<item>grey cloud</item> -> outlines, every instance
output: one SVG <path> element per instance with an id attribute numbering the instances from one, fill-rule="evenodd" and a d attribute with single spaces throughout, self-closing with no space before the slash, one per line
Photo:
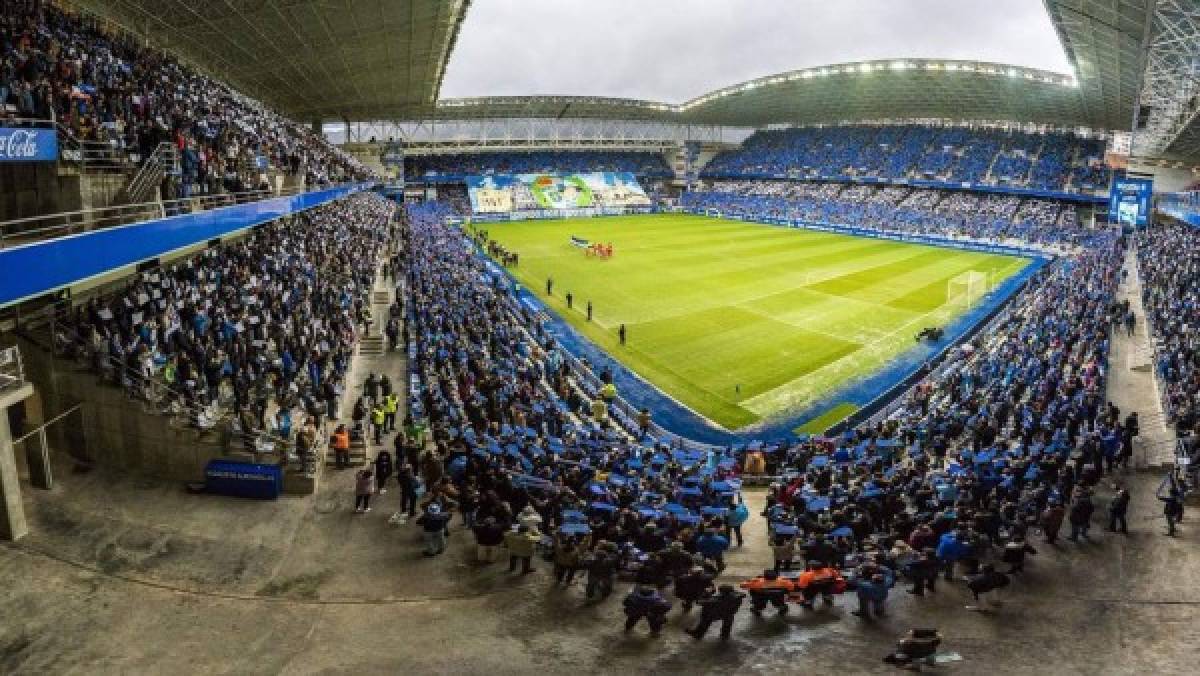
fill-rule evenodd
<path id="1" fill-rule="evenodd" d="M 1069 66 L 1041 0 L 496 0 L 474 0 L 447 69 L 441 97 L 501 95 L 596 95 L 679 102 L 722 86 L 773 73 L 824 64 L 882 58 L 910 57 L 976 59 L 1068 72 Z"/>

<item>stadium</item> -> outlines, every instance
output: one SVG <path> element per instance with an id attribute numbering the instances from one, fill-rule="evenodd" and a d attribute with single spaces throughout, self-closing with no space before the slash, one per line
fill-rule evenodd
<path id="1" fill-rule="evenodd" d="M 1189 0 L 1036 0 L 894 3 L 577 0 L 224 0 L 0 0 L 0 506 L 0 673 L 810 673 L 1192 673 L 1199 650 L 1200 535 L 1184 514 L 1195 503 L 1200 440 L 1200 6 Z"/>

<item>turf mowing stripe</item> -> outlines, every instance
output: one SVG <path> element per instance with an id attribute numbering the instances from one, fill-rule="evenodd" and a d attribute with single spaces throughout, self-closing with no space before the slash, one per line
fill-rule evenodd
<path id="1" fill-rule="evenodd" d="M 520 255 L 520 265 L 511 272 L 577 330 L 671 396 L 719 424 L 734 429 L 802 405 L 873 370 L 911 345 L 912 325 L 945 321 L 962 310 L 941 305 L 926 315 L 897 305 L 929 306 L 918 303 L 923 291 L 945 295 L 945 279 L 964 269 L 994 270 L 990 257 L 893 241 L 739 223 L 702 217 L 662 215 L 495 224 L 487 226 L 492 237 Z M 614 244 L 613 260 L 590 259 L 567 241 L 571 235 Z M 618 346 L 614 328 L 621 322 L 629 327 L 630 345 Z M 554 297 L 545 297 L 546 276 L 555 277 Z M 594 319 L 589 323 L 583 311 L 588 299 L 594 302 Z M 567 311 L 563 295 L 570 290 L 575 297 L 575 309 Z"/>

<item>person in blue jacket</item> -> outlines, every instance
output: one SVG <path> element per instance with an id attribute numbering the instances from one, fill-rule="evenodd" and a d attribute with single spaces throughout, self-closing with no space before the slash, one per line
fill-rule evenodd
<path id="1" fill-rule="evenodd" d="M 894 575 L 890 569 L 882 566 L 871 566 L 872 570 L 868 572 L 869 576 L 858 579 L 856 588 L 859 605 L 858 610 L 851 613 L 864 619 L 871 619 L 872 611 L 876 617 L 881 617 L 885 614 L 884 607 L 890 589 L 894 583 Z"/>
<path id="2" fill-rule="evenodd" d="M 637 586 L 623 601 L 624 611 L 626 615 L 625 631 L 629 633 L 644 617 L 650 627 L 651 636 L 657 636 L 666 622 L 666 617 L 672 606 L 671 602 L 663 596 L 654 586 Z"/>
<path id="3" fill-rule="evenodd" d="M 956 531 L 951 531 L 943 534 L 939 540 L 936 552 L 937 557 L 943 566 L 944 575 L 946 580 L 952 580 L 954 564 L 958 561 L 968 558 L 971 552 L 967 533 L 963 528 Z"/>
<path id="4" fill-rule="evenodd" d="M 728 528 L 725 537 L 731 542 L 736 538 L 737 547 L 742 547 L 744 542 L 741 528 L 749 517 L 749 511 L 743 502 L 739 500 L 736 505 L 730 508 L 728 512 L 727 519 Z"/>
<path id="5" fill-rule="evenodd" d="M 709 528 L 696 541 L 696 550 L 706 559 L 713 561 L 717 566 L 718 570 L 723 570 L 725 566 L 723 558 L 724 552 L 728 549 L 730 545 L 729 541 L 725 536 L 719 535 L 715 529 Z"/>

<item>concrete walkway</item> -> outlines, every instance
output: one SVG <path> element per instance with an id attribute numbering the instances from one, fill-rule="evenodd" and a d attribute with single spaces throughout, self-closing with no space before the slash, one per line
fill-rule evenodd
<path id="1" fill-rule="evenodd" d="M 1106 398 L 1120 408 L 1123 417 L 1134 411 L 1139 413 L 1140 433 L 1134 444 L 1134 464 L 1140 468 L 1168 467 L 1174 460 L 1175 434 L 1165 421 L 1154 365 L 1153 347 L 1141 298 L 1141 286 L 1135 247 L 1130 246 L 1123 265 L 1124 278 L 1117 289 L 1116 298 L 1118 302 L 1128 300 L 1138 322 L 1131 337 L 1122 326 L 1114 329 L 1110 346 Z"/>

